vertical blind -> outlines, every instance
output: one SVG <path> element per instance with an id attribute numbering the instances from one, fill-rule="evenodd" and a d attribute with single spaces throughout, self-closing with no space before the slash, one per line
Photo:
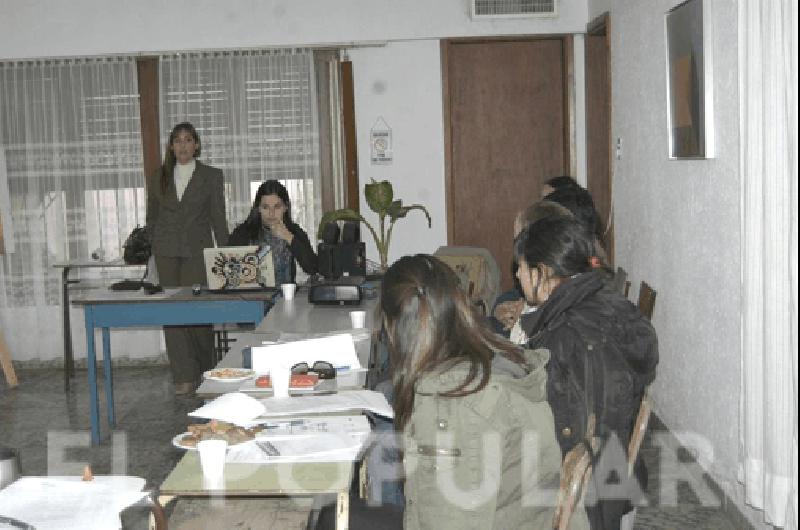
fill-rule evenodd
<path id="1" fill-rule="evenodd" d="M 160 117 L 164 145 L 170 130 L 177 123 L 188 120 L 197 128 L 202 144 L 201 160 L 224 171 L 226 183 L 226 199 L 228 222 L 232 227 L 245 219 L 250 209 L 254 189 L 266 179 L 278 179 L 287 187 L 292 203 L 292 216 L 308 233 L 311 240 L 315 242 L 316 224 L 321 215 L 319 123 L 313 52 L 307 49 L 290 50 L 223 52 L 167 55 L 159 61 Z"/>
<path id="2" fill-rule="evenodd" d="M 136 225 L 145 225 L 145 201 L 139 95 L 135 57 L 0 62 L 0 146 L 6 158 L 5 171 L 0 171 L 0 193 L 6 189 L 11 212 L 13 232 L 5 234 L 8 252 L 0 257 L 0 319 L 15 360 L 59 358 L 62 352 L 60 307 L 61 277 L 54 264 L 88 259 L 97 250 L 107 259 L 120 258 L 125 238 Z M 159 57 L 159 110 L 162 147 L 175 123 L 187 120 L 195 125 L 202 139 L 201 160 L 224 170 L 228 224 L 232 228 L 247 217 L 255 189 L 265 179 L 278 179 L 287 186 L 292 202 L 292 215 L 314 241 L 322 209 L 321 198 L 327 191 L 341 189 L 341 146 L 337 144 L 339 104 L 329 104 L 338 82 L 337 52 L 301 49 L 173 54 Z M 160 332 L 117 332 L 114 338 L 115 354 L 139 356 L 160 350 Z M 80 312 L 73 311 L 73 341 L 79 356 L 85 340 Z M 79 272 L 82 278 L 95 275 L 106 281 L 119 271 Z M 148 340 L 124 341 L 128 333 L 150 333 Z M 52 331 L 48 333 L 28 333 L 32 321 Z"/>

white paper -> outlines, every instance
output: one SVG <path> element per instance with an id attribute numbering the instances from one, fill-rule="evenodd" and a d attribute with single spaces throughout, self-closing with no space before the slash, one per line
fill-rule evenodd
<path id="1" fill-rule="evenodd" d="M 393 411 L 383 394 L 374 391 L 364 390 L 356 390 L 352 391 L 343 391 L 330 395 L 311 395 L 286 399 L 265 398 L 260 400 L 265 410 L 262 417 L 300 415 L 318 413 L 326 413 L 356 410 L 363 410 L 370 411 L 388 418 L 393 418 Z"/>
<path id="2" fill-rule="evenodd" d="M 335 367 L 348 367 L 354 369 L 361 367 L 355 350 L 353 336 L 348 333 L 343 333 L 324 337 L 252 347 L 251 352 L 252 369 L 260 374 L 267 374 L 273 366 L 280 365 L 290 367 L 295 364 L 305 362 L 310 366 L 317 361 L 327 361 Z"/>
<path id="3" fill-rule="evenodd" d="M 356 460 L 367 437 L 355 437 L 342 433 L 330 434 L 325 433 L 310 435 L 290 435 L 263 437 L 232 447 L 226 458 L 226 463 L 250 463 L 254 464 L 322 461 L 327 462 L 350 461 Z M 277 454 L 268 454 L 258 446 L 269 442 Z"/>
<path id="4" fill-rule="evenodd" d="M 119 513 L 125 508 L 139 501 L 148 494 L 142 490 L 146 484 L 143 478 L 127 476 L 95 476 L 93 480 L 84 482 L 80 477 L 23 477 L 0 491 L 0 514 L 22 521 L 34 526 L 38 530 L 104 530 L 121 528 Z"/>
<path id="5" fill-rule="evenodd" d="M 223 395 L 207 403 L 198 409 L 190 413 L 189 416 L 210 419 L 220 420 L 243 426 L 249 426 L 255 418 L 259 417 L 265 413 L 264 405 L 258 400 L 240 392 L 230 392 Z"/>

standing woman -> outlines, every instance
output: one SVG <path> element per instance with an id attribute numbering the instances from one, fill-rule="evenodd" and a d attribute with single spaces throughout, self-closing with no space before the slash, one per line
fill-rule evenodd
<path id="1" fill-rule="evenodd" d="M 404 529 L 470 529 L 552 528 L 554 495 L 559 483 L 560 452 L 555 439 L 553 416 L 545 397 L 547 350 L 525 351 L 494 334 L 466 297 L 453 270 L 431 255 L 404 256 L 389 268 L 382 281 L 380 311 L 390 354 L 394 392 L 395 427 L 402 437 L 406 478 Z"/>
<path id="2" fill-rule="evenodd" d="M 192 124 L 184 122 L 176 125 L 169 136 L 163 165 L 158 172 L 149 179 L 148 188 L 146 222 L 152 238 L 152 250 L 161 284 L 165 287 L 189 286 L 206 282 L 203 249 L 213 247 L 215 241 L 222 245 L 228 240 L 228 230 L 225 213 L 223 174 L 221 170 L 204 164 L 195 158 L 201 153 L 200 139 Z M 177 395 L 192 393 L 203 372 L 213 367 L 213 334 L 211 326 L 164 326 L 167 351 Z"/>
<path id="3" fill-rule="evenodd" d="M 261 247 L 268 246 L 272 251 L 276 285 L 295 282 L 296 270 L 295 260 L 308 275 L 318 273 L 318 260 L 306 233 L 291 217 L 291 203 L 286 189 L 278 180 L 267 180 L 261 184 L 257 190 L 252 210 L 247 219 L 235 228 L 228 242 L 229 246 L 257 245 Z"/>

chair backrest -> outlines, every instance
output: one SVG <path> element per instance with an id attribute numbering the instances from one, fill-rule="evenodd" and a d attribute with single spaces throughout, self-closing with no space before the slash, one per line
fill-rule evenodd
<path id="1" fill-rule="evenodd" d="M 433 254 L 454 270 L 461 280 L 465 291 L 469 294 L 471 299 L 486 310 L 493 307 L 500 288 L 500 272 L 495 259 L 486 248 L 461 246 L 442 246 Z"/>
<path id="2" fill-rule="evenodd" d="M 614 289 L 626 296 L 625 291 L 625 287 L 627 283 L 629 285 L 627 278 L 628 275 L 624 268 L 618 266 L 616 272 L 614 275 L 613 281 Z"/>
<path id="3" fill-rule="evenodd" d="M 559 488 L 553 520 L 553 528 L 557 530 L 566 530 L 569 525 L 573 512 L 582 506 L 582 501 L 588 482 L 591 477 L 592 469 L 591 462 L 592 458 L 590 452 L 585 443 L 579 443 L 567 453 L 562 462 Z M 586 439 L 591 441 L 591 450 L 596 452 L 599 444 L 598 440 L 594 437 L 595 417 L 593 413 L 589 418 L 586 433 Z"/>
<path id="4" fill-rule="evenodd" d="M 633 426 L 628 448 L 628 476 L 632 475 L 634 466 L 645 435 L 646 433 L 651 413 L 650 389 L 648 385 L 645 389 L 641 402 L 638 414 Z"/>
<path id="5" fill-rule="evenodd" d="M 657 292 L 650 287 L 646 282 L 642 281 L 640 285 L 638 304 L 639 312 L 649 320 L 651 320 L 654 308 Z"/>

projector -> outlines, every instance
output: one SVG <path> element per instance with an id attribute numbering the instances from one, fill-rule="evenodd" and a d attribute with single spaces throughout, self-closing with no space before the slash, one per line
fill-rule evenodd
<path id="1" fill-rule="evenodd" d="M 359 284 L 363 282 L 363 278 L 351 278 L 343 277 L 340 281 L 319 283 L 310 287 L 308 297 L 309 303 L 315 304 L 336 305 L 359 305 L 363 297 L 361 288 Z M 351 280 L 346 283 L 342 281 L 346 279 Z"/>

